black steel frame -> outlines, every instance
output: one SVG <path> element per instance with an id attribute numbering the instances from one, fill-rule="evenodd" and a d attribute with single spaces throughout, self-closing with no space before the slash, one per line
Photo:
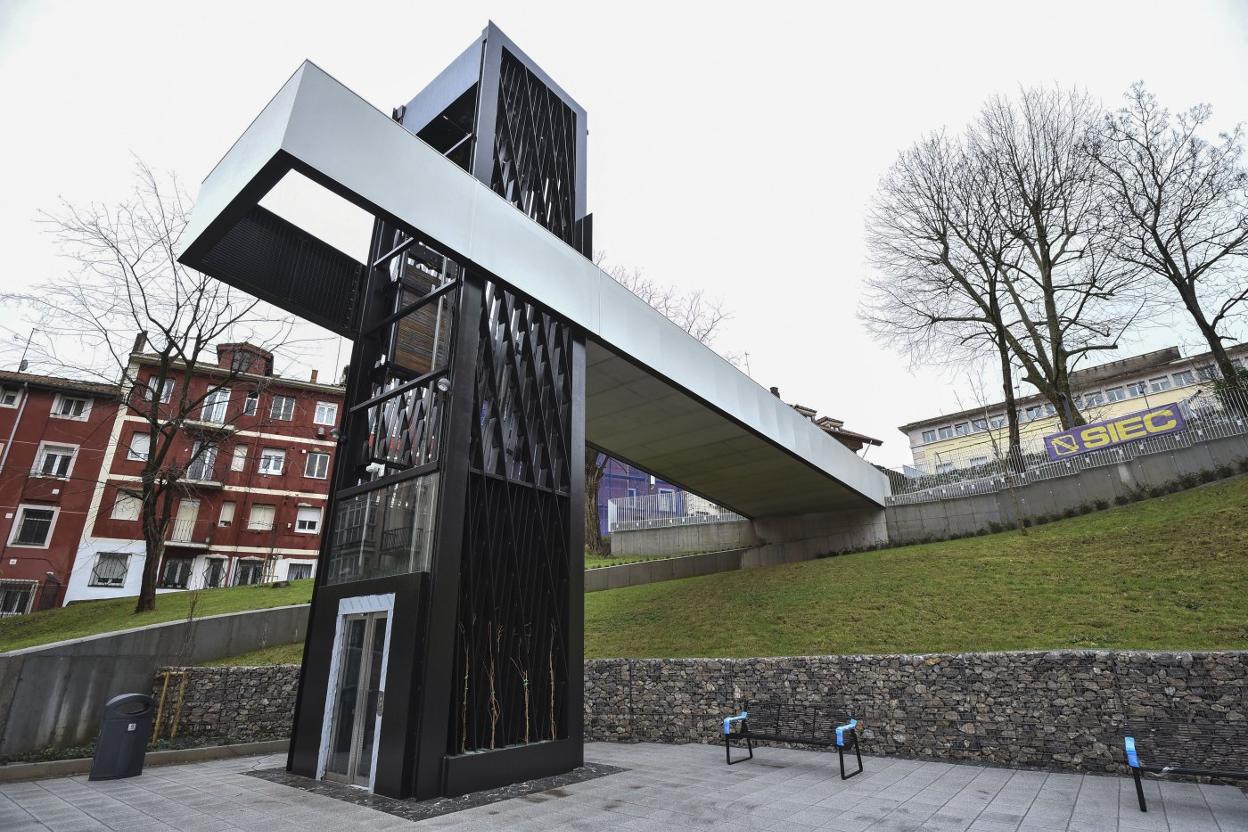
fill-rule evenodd
<path id="1" fill-rule="evenodd" d="M 754 740 L 789 743 L 818 747 L 833 747 L 837 749 L 841 780 L 845 780 L 862 773 L 864 769 L 856 726 L 845 730 L 846 741 L 843 745 L 832 739 L 824 739 L 816 736 L 813 728 L 816 706 L 775 705 L 768 703 L 754 703 L 753 707 L 802 708 L 810 711 L 807 723 L 813 729 L 806 732 L 755 732 L 750 729 L 748 717 L 736 722 L 737 728 L 735 732 L 724 731 L 726 764 L 731 765 L 753 759 Z M 748 755 L 744 757 L 732 758 L 732 740 L 745 740 Z M 857 770 L 847 773 L 845 762 L 845 750 L 851 747 L 856 759 Z M 752 706 L 748 703 L 743 710 L 747 713 Z M 836 721 L 829 719 L 829 725 Z"/>
<path id="2" fill-rule="evenodd" d="M 583 332 L 490 277 L 459 265 L 458 280 L 405 304 L 387 267 L 394 258 L 423 257 L 429 248 L 416 230 L 377 219 L 366 265 L 354 267 L 346 312 L 318 296 L 316 309 L 336 313 L 336 330 L 354 337 L 344 412 L 306 641 L 288 769 L 311 777 L 316 774 L 339 601 L 359 594 L 396 594 L 374 791 L 392 797 L 453 795 L 570 770 L 581 764 L 583 691 L 583 548 L 585 339 Z M 492 23 L 477 43 L 395 117 L 413 133 L 445 143 L 445 153 L 585 255 L 591 253 L 590 222 L 585 212 L 585 114 Z M 435 471 L 439 479 L 429 571 L 330 584 L 328 565 L 337 525 L 335 503 Z M 450 382 L 437 416 L 436 456 L 406 455 L 377 475 L 376 423 L 385 405 L 441 381 Z M 449 363 L 413 377 L 400 378 L 388 358 L 398 322 L 443 297 L 455 298 Z M 483 660 L 492 639 L 497 646 L 491 687 Z M 470 134 L 463 131 L 469 110 L 476 121 Z M 507 165 L 496 164 L 500 147 L 508 154 Z M 405 419 L 408 399 L 394 403 Z M 297 312 L 313 300 L 298 298 Z M 274 225 L 289 236 L 303 233 Z M 493 724 L 493 743 L 483 729 Z"/>

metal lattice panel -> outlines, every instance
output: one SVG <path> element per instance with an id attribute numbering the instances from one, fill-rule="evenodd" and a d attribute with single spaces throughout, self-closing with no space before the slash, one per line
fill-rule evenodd
<path id="1" fill-rule="evenodd" d="M 482 310 L 464 533 L 457 632 L 451 754 L 566 737 L 570 513 L 569 476 L 571 397 L 571 333 L 564 323 L 488 283 Z"/>
<path id="2" fill-rule="evenodd" d="M 571 245 L 577 245 L 577 228 L 575 212 L 576 118 L 572 110 L 517 59 L 504 49 L 500 66 L 498 111 L 495 131 L 494 164 L 491 187 L 530 217 Z"/>

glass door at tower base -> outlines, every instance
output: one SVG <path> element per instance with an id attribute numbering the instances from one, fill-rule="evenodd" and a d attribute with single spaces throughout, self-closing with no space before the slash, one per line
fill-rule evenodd
<path id="1" fill-rule="evenodd" d="M 378 724 L 382 709 L 382 672 L 387 621 L 387 612 L 346 615 L 338 659 L 338 675 L 328 757 L 325 772 L 326 779 L 364 787 L 369 787 Z"/>

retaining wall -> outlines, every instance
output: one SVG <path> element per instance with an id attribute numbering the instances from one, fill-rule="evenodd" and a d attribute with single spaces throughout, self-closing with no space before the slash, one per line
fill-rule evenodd
<path id="1" fill-rule="evenodd" d="M 279 665 L 260 667 L 175 667 L 162 669 L 151 683 L 153 695 L 159 703 L 163 692 L 164 700 L 160 728 L 162 736 L 226 737 L 241 741 L 253 741 L 290 737 L 299 677 L 299 665 Z"/>
<path id="2" fill-rule="evenodd" d="M 714 742 L 722 740 L 720 721 L 747 700 L 832 704 L 861 720 L 865 753 L 1073 771 L 1121 771 L 1123 727 L 1142 722 L 1204 720 L 1221 724 L 1236 723 L 1248 731 L 1248 652 L 1162 653 L 1121 651 L 1008 652 L 1004 653 L 669 660 L 589 660 L 585 666 L 585 734 L 587 741 Z M 180 732 L 241 736 L 247 729 L 238 722 L 263 716 L 263 724 L 276 729 L 293 710 L 296 668 L 191 668 Z"/>
<path id="3" fill-rule="evenodd" d="M 1197 475 L 1248 458 L 1248 436 L 1236 436 L 1207 441 L 1194 446 L 1151 454 L 1113 465 L 1084 470 L 1065 476 L 1017 486 L 1012 490 L 929 502 L 889 506 L 886 510 L 888 542 L 893 546 L 936 538 L 963 536 L 989 530 L 995 526 L 1012 527 L 1022 518 L 1054 517 L 1095 504 L 1098 500 L 1111 504 L 1120 496 L 1169 484 L 1186 475 Z"/>
<path id="4" fill-rule="evenodd" d="M 711 552 L 748 547 L 759 543 L 750 520 L 734 520 L 725 522 L 708 522 L 682 526 L 673 526 L 612 532 L 610 536 L 610 547 L 612 555 L 650 555 Z"/>
<path id="5" fill-rule="evenodd" d="M 117 694 L 150 690 L 154 673 L 162 666 L 198 663 L 276 645 L 303 641 L 309 607 L 305 604 L 170 622 L 140 628 L 0 653 L 0 754 L 11 754 L 47 747 L 76 746 L 92 741 L 98 730 L 98 718 L 104 702 Z"/>

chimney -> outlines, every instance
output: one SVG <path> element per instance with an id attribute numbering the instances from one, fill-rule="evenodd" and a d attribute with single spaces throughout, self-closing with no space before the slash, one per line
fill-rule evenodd
<path id="1" fill-rule="evenodd" d="M 147 334 L 144 330 L 137 333 L 132 348 L 132 353 L 141 353 L 146 345 L 147 339 Z"/>
<path id="2" fill-rule="evenodd" d="M 314 384 L 318 381 L 318 369 L 311 369 L 310 382 Z"/>
<path id="3" fill-rule="evenodd" d="M 777 398 L 780 398 L 780 392 L 778 387 L 774 386 L 770 388 L 771 394 Z"/>

